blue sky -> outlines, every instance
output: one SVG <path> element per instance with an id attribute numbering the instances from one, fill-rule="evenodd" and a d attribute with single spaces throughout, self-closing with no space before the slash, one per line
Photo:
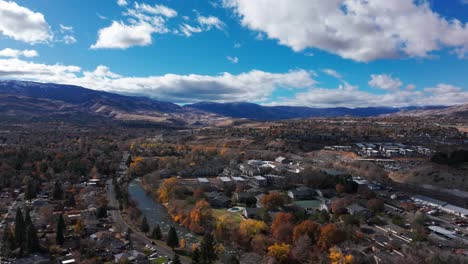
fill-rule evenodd
<path id="1" fill-rule="evenodd" d="M 204 101 L 247 101 L 269 105 L 300 105 L 316 107 L 341 106 L 353 107 L 370 106 L 448 105 L 468 103 L 468 15 L 468 1 L 460 0 L 415 1 L 409 0 L 346 0 L 332 0 L 325 2 L 317 0 L 215 0 L 209 1 L 155 0 L 66 0 L 26 0 L 0 1 L 0 39 L 0 78 L 76 84 L 89 88 L 127 94 L 136 94 L 183 104 Z"/>

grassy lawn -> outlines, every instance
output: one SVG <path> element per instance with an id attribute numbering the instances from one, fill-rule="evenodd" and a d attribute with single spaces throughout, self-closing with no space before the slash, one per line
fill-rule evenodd
<path id="1" fill-rule="evenodd" d="M 224 215 L 228 215 L 231 216 L 234 221 L 238 223 L 242 222 L 244 219 L 240 213 L 236 212 L 229 212 L 225 209 L 213 209 L 213 216 L 216 218 L 218 218 Z"/>
<path id="2" fill-rule="evenodd" d="M 163 264 L 168 262 L 168 261 L 167 259 L 163 257 L 161 257 L 157 258 L 158 259 L 152 261 L 153 264 Z"/>

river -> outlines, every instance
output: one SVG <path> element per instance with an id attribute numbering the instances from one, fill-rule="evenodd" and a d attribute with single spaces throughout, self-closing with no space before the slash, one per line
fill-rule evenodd
<path id="1" fill-rule="evenodd" d="M 179 239 L 185 239 L 186 244 L 189 246 L 194 243 L 198 243 L 198 237 L 182 226 L 172 220 L 172 219 L 167 212 L 166 208 L 161 204 L 157 202 L 149 195 L 146 192 L 142 186 L 140 179 L 135 179 L 130 182 L 128 189 L 129 195 L 132 200 L 136 202 L 139 209 L 142 213 L 146 217 L 151 228 L 151 230 L 158 224 L 159 224 L 164 235 L 170 230 L 170 226 L 175 226 Z"/>

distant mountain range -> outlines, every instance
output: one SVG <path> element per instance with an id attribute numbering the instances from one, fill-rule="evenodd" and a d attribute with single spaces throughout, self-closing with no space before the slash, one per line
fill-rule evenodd
<path id="1" fill-rule="evenodd" d="M 70 114 L 77 112 L 92 115 L 97 115 L 118 120 L 133 120 L 188 125 L 209 125 L 229 122 L 233 118 L 238 118 L 262 121 L 277 120 L 299 118 L 348 116 L 367 117 L 390 114 L 401 115 L 414 115 L 427 113 L 442 114 L 452 114 L 451 107 L 406 107 L 402 108 L 382 107 L 350 108 L 339 107 L 335 108 L 319 108 L 284 106 L 263 106 L 251 103 L 221 103 L 203 102 L 182 106 L 169 102 L 159 101 L 143 97 L 129 96 L 89 89 L 77 86 L 23 81 L 0 81 L 0 115 L 15 116 L 36 116 Z"/>
<path id="2" fill-rule="evenodd" d="M 37 117 L 51 115 L 68 115 L 76 113 L 105 117 L 118 120 L 145 121 L 152 122 L 183 125 L 204 124 L 211 124 L 214 122 L 223 121 L 227 118 L 217 116 L 213 114 L 194 109 L 189 109 L 170 102 L 159 101 L 143 97 L 128 96 L 94 90 L 72 85 L 64 85 L 48 83 L 41 83 L 21 81 L 0 81 L 0 115 Z"/>
<path id="3" fill-rule="evenodd" d="M 246 118 L 256 120 L 261 120 L 265 121 L 270 120 L 275 120 L 301 118 L 322 117 L 355 116 L 353 117 L 369 117 L 396 113 L 402 111 L 408 111 L 420 109 L 440 109 L 445 107 L 404 107 L 400 108 L 386 107 L 344 108 L 346 107 L 326 108 L 296 107 L 290 106 L 263 106 L 251 103 L 224 103 L 203 102 L 194 104 L 188 105 L 185 106 L 221 115 L 236 118 Z"/>

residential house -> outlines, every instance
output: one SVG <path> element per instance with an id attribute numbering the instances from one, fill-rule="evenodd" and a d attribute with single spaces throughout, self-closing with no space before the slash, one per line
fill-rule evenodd
<path id="1" fill-rule="evenodd" d="M 250 218 L 254 219 L 258 218 L 259 214 L 261 209 L 259 208 L 244 208 L 243 212 L 243 216 L 246 218 Z"/>
<path id="2" fill-rule="evenodd" d="M 134 250 L 132 250 L 130 251 L 118 254 L 117 253 L 114 257 L 115 263 L 121 263 L 121 261 L 127 260 L 132 263 L 135 263 L 141 261 L 146 260 L 146 256 L 144 253 Z"/>
<path id="3" fill-rule="evenodd" d="M 263 187 L 267 185 L 268 183 L 266 178 L 262 176 L 253 176 L 253 178 L 251 180 L 251 185 L 258 188 L 259 187 Z"/>
<path id="4" fill-rule="evenodd" d="M 348 213 L 354 216 L 360 215 L 364 215 L 366 217 L 371 217 L 372 215 L 372 214 L 368 209 L 357 204 L 354 203 L 346 207 Z"/>
<path id="5" fill-rule="evenodd" d="M 298 187 L 297 189 L 288 191 L 288 196 L 293 199 L 296 200 L 306 200 L 313 199 L 317 194 L 317 192 L 315 190 L 308 187 L 303 187 Z"/>
<path id="6" fill-rule="evenodd" d="M 283 164 L 289 164 L 291 161 L 288 159 L 284 157 L 280 156 L 281 157 L 278 157 L 274 160 L 277 162 Z"/>

